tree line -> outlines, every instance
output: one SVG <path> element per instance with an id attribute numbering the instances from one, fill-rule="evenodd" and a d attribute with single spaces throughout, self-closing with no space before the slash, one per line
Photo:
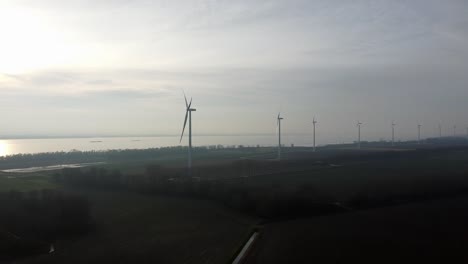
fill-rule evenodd
<path id="1" fill-rule="evenodd" d="M 53 165 L 98 162 L 117 162 L 124 161 L 147 160 L 154 160 L 155 158 L 176 159 L 187 153 L 187 147 L 176 146 L 174 147 L 168 147 L 141 149 L 122 149 L 99 151 L 80 151 L 76 150 L 70 151 L 51 152 L 27 154 L 17 154 L 4 156 L 0 156 L 0 169 L 22 168 Z M 221 145 L 215 145 L 211 146 L 197 147 L 193 149 L 199 156 L 210 155 L 213 150 L 217 150 L 221 151 L 225 150 L 229 151 L 247 149 L 240 146 L 227 148 Z"/>
<path id="2" fill-rule="evenodd" d="M 207 165 L 198 169 L 197 175 L 204 175 L 204 177 L 187 177 L 187 172 L 185 168 L 171 168 L 158 165 L 147 165 L 145 174 L 123 174 L 117 170 L 108 170 L 104 168 L 66 168 L 53 176 L 56 181 L 65 185 L 93 188 L 117 189 L 144 193 L 183 196 L 198 199 L 207 199 L 222 203 L 227 206 L 248 214 L 270 219 L 293 217 L 329 213 L 339 210 L 327 196 L 319 194 L 311 185 L 306 185 L 292 189 L 285 188 L 281 186 L 262 186 L 250 185 L 248 177 L 238 177 L 246 168 L 254 170 L 255 164 L 257 170 L 274 168 L 279 170 L 281 162 L 261 161 L 252 161 L 246 160 L 214 165 Z M 294 166 L 294 165 L 286 163 L 282 166 Z M 292 163 L 298 165 L 298 161 Z"/>

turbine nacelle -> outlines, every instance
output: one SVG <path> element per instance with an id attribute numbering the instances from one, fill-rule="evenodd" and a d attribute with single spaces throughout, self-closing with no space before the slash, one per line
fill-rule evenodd
<path id="1" fill-rule="evenodd" d="M 184 98 L 186 106 L 186 112 L 184 121 L 183 128 L 180 139 L 180 143 L 181 142 L 184 134 L 185 129 L 189 116 L 189 112 L 193 112 L 197 110 L 195 108 L 191 108 L 192 101 L 192 97 L 190 100 L 190 102 L 188 102 L 186 96 L 184 92 Z"/>
<path id="2" fill-rule="evenodd" d="M 280 112 L 277 117 L 277 125 L 279 125 L 281 120 L 285 119 L 280 116 Z"/>

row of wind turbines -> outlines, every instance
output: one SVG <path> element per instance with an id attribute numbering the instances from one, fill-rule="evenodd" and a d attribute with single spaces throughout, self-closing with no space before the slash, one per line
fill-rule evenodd
<path id="1" fill-rule="evenodd" d="M 196 111 L 196 109 L 192 107 L 192 97 L 189 102 L 184 92 L 184 96 L 186 108 L 186 112 L 182 131 L 180 141 L 181 142 L 184 135 L 185 130 L 188 120 L 189 128 L 188 127 L 189 132 L 188 139 L 189 137 L 188 154 L 188 170 L 189 176 L 191 175 L 192 161 L 192 112 Z M 279 112 L 277 117 L 278 137 L 278 150 L 277 157 L 279 161 L 281 158 L 281 151 L 282 147 L 281 140 L 281 121 L 284 119 Z M 356 125 L 358 134 L 357 137 L 357 148 L 360 149 L 361 147 L 361 126 L 364 124 L 359 121 L 357 121 Z M 313 127 L 313 151 L 316 152 L 316 126 L 318 122 L 314 116 L 312 121 Z M 391 143 L 393 147 L 395 144 L 395 128 L 396 124 L 393 120 L 391 124 L 392 134 L 392 138 Z M 421 142 L 421 130 L 422 124 L 417 124 L 418 132 L 418 144 L 422 143 Z M 438 125 L 439 131 L 439 137 L 442 137 L 442 128 L 441 124 Z M 456 136 L 456 124 L 453 127 L 453 136 Z M 467 138 L 468 136 L 468 126 L 467 128 Z"/>
<path id="2" fill-rule="evenodd" d="M 358 130 L 357 148 L 360 149 L 361 145 L 361 126 L 363 123 L 362 124 L 359 120 L 356 125 Z M 393 120 L 391 124 L 392 134 L 392 138 L 391 142 L 393 147 L 395 144 L 395 130 L 396 122 L 395 124 Z M 421 142 L 421 129 L 422 125 L 418 124 L 417 126 L 418 130 L 418 134 L 417 141 L 419 145 Z M 314 126 L 314 152 L 315 150 L 315 123 L 317 123 L 314 116 L 313 122 Z M 438 125 L 439 131 L 439 138 L 443 137 L 442 136 L 442 128 L 441 124 Z M 453 135 L 455 138 L 456 134 L 456 125 L 454 125 L 453 128 Z M 468 126 L 466 129 L 467 136 L 468 138 Z"/>

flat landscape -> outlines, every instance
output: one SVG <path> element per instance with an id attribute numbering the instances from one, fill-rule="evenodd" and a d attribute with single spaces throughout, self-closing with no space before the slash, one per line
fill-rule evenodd
<path id="1" fill-rule="evenodd" d="M 414 203 L 399 206 L 379 208 L 354 212 L 266 224 L 261 231 L 261 235 L 245 263 L 251 264 L 262 263 L 407 263 L 466 263 L 468 259 L 468 229 L 466 225 L 468 218 L 468 196 L 464 195 L 459 197 Z"/>
<path id="2" fill-rule="evenodd" d="M 181 264 L 412 263 L 468 263 L 468 7 L 468 1 L 423 1 L 235 0 L 168 1 L 164 0 L 73 1 L 41 0 L 0 1 L 0 264 Z"/>
<path id="3" fill-rule="evenodd" d="M 57 242 L 55 246 L 57 253 L 22 260 L 14 263 L 187 263 L 228 263 L 250 231 L 257 219 L 240 214 L 209 201 L 184 199 L 186 198 L 169 197 L 110 191 L 75 190 L 74 192 L 87 196 L 92 205 L 92 213 L 96 226 L 96 231 L 84 236 Z"/>
<path id="4" fill-rule="evenodd" d="M 17 259 L 15 263 L 230 263 L 255 229 L 260 231 L 258 238 L 244 260 L 248 263 L 336 263 L 349 262 L 412 263 L 416 262 L 439 263 L 446 259 L 461 262 L 467 260 L 464 253 L 468 248 L 468 230 L 464 225 L 468 219 L 468 149 L 465 145 L 427 145 L 417 148 L 409 144 L 388 150 L 386 146 L 357 150 L 344 147 L 324 148 L 315 153 L 309 148 L 285 148 L 284 159 L 280 162 L 270 157 L 274 155 L 269 148 L 224 149 L 195 152 L 194 177 L 188 181 L 181 154 L 174 153 L 171 160 L 162 158 L 107 162 L 90 167 L 28 173 L 0 173 L 1 192 L 7 193 L 12 190 L 28 193 L 37 189 L 54 189 L 85 198 L 90 206 L 93 229 L 83 235 L 60 237 L 51 241 L 56 252 Z M 78 178 L 69 172 L 80 172 Z"/>

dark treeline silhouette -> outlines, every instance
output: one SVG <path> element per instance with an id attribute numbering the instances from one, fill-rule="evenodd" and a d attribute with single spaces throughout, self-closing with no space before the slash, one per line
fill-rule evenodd
<path id="1" fill-rule="evenodd" d="M 56 239 L 83 234 L 91 230 L 92 226 L 89 203 L 85 198 L 55 190 L 42 190 L 38 191 L 23 192 L 15 191 L 0 193 L 0 260 L 10 259 L 16 257 L 22 257 L 35 254 L 48 253 L 50 246 Z"/>
<path id="2" fill-rule="evenodd" d="M 110 171 L 103 168 L 67 168 L 54 175 L 55 180 L 66 185 L 97 188 L 109 188 L 156 194 L 184 196 L 193 198 L 214 200 L 245 213 L 266 218 L 285 218 L 334 212 L 339 209 L 326 197 L 319 194 L 311 185 L 305 185 L 298 188 L 288 189 L 281 186 L 251 186 L 246 183 L 249 177 L 239 176 L 248 173 L 270 173 L 289 167 L 300 168 L 300 164 L 305 168 L 311 162 L 301 161 L 280 162 L 272 161 L 260 161 L 242 160 L 233 162 L 212 165 L 198 166 L 194 168 L 194 175 L 202 175 L 190 178 L 186 177 L 187 173 L 186 168 L 171 168 L 158 165 L 148 165 L 144 174 L 125 175 L 116 170 Z"/>
<path id="3" fill-rule="evenodd" d="M 114 162 L 125 161 L 146 160 L 150 160 L 161 157 L 165 159 L 176 159 L 187 152 L 187 147 L 176 146 L 178 147 L 167 147 L 143 149 L 130 149 L 98 151 L 77 151 L 77 150 L 66 152 L 53 152 L 29 154 L 19 154 L 4 156 L 0 156 L 0 169 L 21 168 L 40 166 L 56 165 L 61 164 L 69 164 L 95 162 Z M 240 146 L 226 148 L 220 145 L 212 145 L 214 146 L 197 147 L 193 148 L 197 155 L 203 155 L 214 150 L 226 150 L 247 149 Z"/>
<path id="4" fill-rule="evenodd" d="M 342 200 L 339 205 L 335 197 L 322 193 L 321 190 L 310 184 L 299 183 L 295 184 L 294 179 L 288 180 L 288 175 L 297 171 L 306 175 L 314 175 L 316 169 L 342 167 L 347 168 L 347 164 L 353 164 L 357 161 L 363 161 L 370 162 L 373 173 L 384 173 L 379 168 L 388 166 L 388 162 L 398 162 L 428 160 L 435 156 L 442 156 L 466 151 L 467 147 L 442 147 L 408 151 L 357 151 L 321 152 L 319 158 L 314 157 L 315 153 L 303 153 L 301 158 L 280 161 L 274 160 L 252 160 L 244 159 L 232 161 L 199 164 L 193 167 L 191 178 L 187 177 L 187 169 L 183 167 L 168 167 L 155 164 L 146 166 L 146 173 L 123 174 L 116 170 L 109 170 L 102 168 L 65 169 L 55 175 L 55 179 L 62 184 L 98 188 L 109 188 L 157 194 L 176 195 L 214 200 L 246 213 L 270 219 L 285 218 L 334 212 L 346 208 L 365 208 L 391 205 L 406 201 L 425 200 L 467 191 L 464 185 L 459 185 L 460 191 L 451 185 L 442 191 L 441 185 L 436 183 L 428 186 L 427 190 L 419 191 L 412 193 L 399 193 L 397 189 L 394 194 L 381 194 L 377 197 L 364 193 L 358 193 L 349 200 Z M 417 167 L 409 167 L 393 173 L 402 173 L 411 177 L 422 174 L 436 179 L 442 172 L 436 172 L 433 176 L 425 174 L 430 173 Z M 458 179 L 457 175 L 450 175 Z M 449 180 L 446 184 L 453 184 Z"/>
<path id="5" fill-rule="evenodd" d="M 108 169 L 95 167 L 85 169 L 75 168 L 66 168 L 62 169 L 61 173 L 55 173 L 53 177 L 55 181 L 69 185 L 90 187 L 111 188 L 120 188 L 124 187 L 125 179 L 119 170 L 113 170 L 111 173 Z"/>

